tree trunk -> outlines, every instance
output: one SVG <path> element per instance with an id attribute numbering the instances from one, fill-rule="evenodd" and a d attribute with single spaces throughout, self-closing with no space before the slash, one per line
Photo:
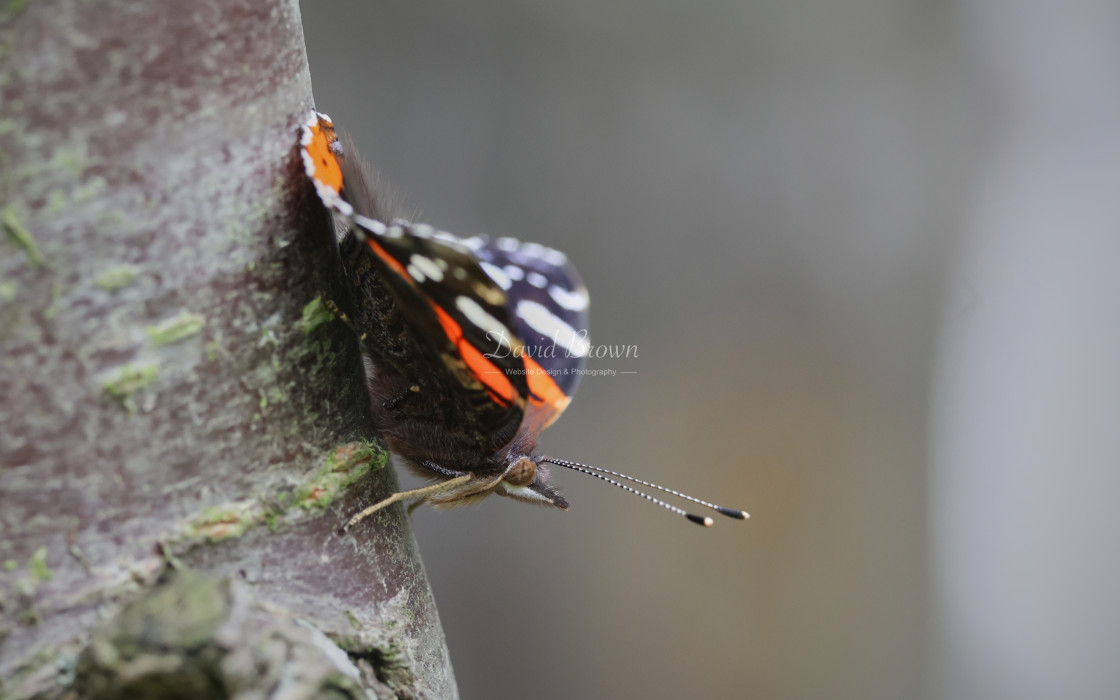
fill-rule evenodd
<path id="1" fill-rule="evenodd" d="M 329 220 L 306 182 L 296 148 L 297 126 L 313 104 L 297 0 L 201 0 L 188 3 L 97 1 L 81 3 L 11 1 L 0 13 L 0 443 L 0 696 L 116 696 L 173 686 L 175 696 L 264 697 L 300 689 L 302 696 L 455 697 L 455 686 L 435 606 L 405 517 L 392 508 L 343 537 L 337 529 L 348 515 L 396 486 L 383 446 L 375 442 L 356 339 L 322 304 L 327 299 L 349 308 Z"/>

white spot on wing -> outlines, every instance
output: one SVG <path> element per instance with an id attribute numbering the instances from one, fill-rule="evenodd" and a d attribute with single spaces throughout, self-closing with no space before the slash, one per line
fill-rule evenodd
<path id="1" fill-rule="evenodd" d="M 558 267 L 562 266 L 567 262 L 567 258 L 564 253 L 537 243 L 529 242 L 521 245 L 520 250 L 521 254 L 528 257 L 542 260 L 550 265 Z"/>
<path id="2" fill-rule="evenodd" d="M 548 284 L 547 278 L 543 275 L 534 271 L 527 274 L 527 281 L 532 285 L 538 288 L 544 289 Z"/>
<path id="3" fill-rule="evenodd" d="M 461 243 L 472 251 L 478 251 L 485 245 L 486 239 L 480 236 L 474 236 L 465 239 L 461 239 Z"/>
<path id="4" fill-rule="evenodd" d="M 498 248 L 506 252 L 514 252 L 520 247 L 520 243 L 516 239 L 508 237 L 502 237 L 496 241 Z"/>
<path id="5" fill-rule="evenodd" d="M 432 234 L 432 238 L 447 246 L 452 248 L 457 251 L 466 253 L 469 249 L 463 240 L 447 231 L 439 230 Z"/>
<path id="6" fill-rule="evenodd" d="M 419 269 L 425 277 L 430 278 L 437 282 L 443 281 L 443 273 L 439 266 L 431 259 L 414 253 L 410 258 L 410 265 L 407 267 L 411 275 L 414 267 Z M 424 279 L 417 279 L 421 283 Z"/>
<path id="7" fill-rule="evenodd" d="M 523 280 L 525 274 L 524 270 L 519 266 L 511 264 L 504 265 L 504 270 L 510 279 L 517 281 Z"/>
<path id="8" fill-rule="evenodd" d="M 465 296 L 458 296 L 455 301 L 457 309 L 472 323 L 493 337 L 505 339 L 512 334 L 504 325 L 485 310 L 474 300 Z"/>
<path id="9" fill-rule="evenodd" d="M 570 354 L 575 357 L 581 357 L 587 354 L 590 348 L 585 331 L 578 332 L 562 319 L 553 314 L 549 309 L 539 303 L 528 300 L 521 300 L 517 306 L 516 313 L 531 328 L 542 335 L 553 340 Z"/>
<path id="10" fill-rule="evenodd" d="M 353 221 L 364 229 L 376 235 L 387 235 L 392 236 L 393 234 L 391 229 L 387 231 L 386 226 L 381 222 L 356 213 L 353 217 Z"/>
<path id="11" fill-rule="evenodd" d="M 492 280 L 505 290 L 509 290 L 512 286 L 512 281 L 500 267 L 484 261 L 480 261 L 480 265 Z"/>
<path id="12" fill-rule="evenodd" d="M 549 287 L 549 294 L 556 303 L 563 308 L 572 311 L 580 311 L 586 309 L 589 303 L 589 296 L 586 288 L 581 287 L 573 291 L 570 291 L 556 285 Z"/>
<path id="13" fill-rule="evenodd" d="M 563 252 L 550 248 L 545 247 L 542 256 L 547 262 L 558 267 L 565 265 L 567 261 L 567 257 Z"/>

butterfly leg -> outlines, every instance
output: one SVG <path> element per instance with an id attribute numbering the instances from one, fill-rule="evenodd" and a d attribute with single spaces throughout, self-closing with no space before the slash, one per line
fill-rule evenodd
<path id="1" fill-rule="evenodd" d="M 443 467 L 436 463 L 428 460 L 424 460 L 419 463 L 425 468 L 448 479 L 453 480 L 461 478 L 465 473 Z M 426 496 L 417 498 L 408 506 L 406 513 L 410 517 L 415 510 L 427 501 Z"/>
<path id="2" fill-rule="evenodd" d="M 435 494 L 458 487 L 472 479 L 473 475 L 468 473 L 449 480 L 413 490 L 394 493 L 385 499 L 363 510 L 352 517 L 343 527 L 344 531 L 376 512 L 399 501 L 415 498 L 422 499 Z"/>

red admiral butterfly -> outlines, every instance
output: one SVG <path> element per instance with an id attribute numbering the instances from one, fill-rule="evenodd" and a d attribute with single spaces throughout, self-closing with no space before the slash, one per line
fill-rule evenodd
<path id="1" fill-rule="evenodd" d="M 349 283 L 358 295 L 358 317 L 353 324 L 361 335 L 373 414 L 391 450 L 419 475 L 439 480 L 430 486 L 393 495 L 352 517 L 347 527 L 397 500 L 416 499 L 442 508 L 479 501 L 491 493 L 567 510 L 568 503 L 550 481 L 548 463 L 589 474 L 643 497 L 701 525 L 711 526 L 711 518 L 696 516 L 615 480 L 621 479 L 666 492 L 742 520 L 749 515 L 605 469 L 534 454 L 539 434 L 562 414 L 577 387 L 588 351 L 587 327 L 588 292 L 564 254 L 541 245 L 504 238 L 461 238 L 425 225 L 389 218 L 370 184 L 364 166 L 348 139 L 339 140 L 330 117 L 314 111 L 301 128 L 300 147 L 305 169 L 324 205 L 333 213 L 340 238 L 339 246 Z"/>

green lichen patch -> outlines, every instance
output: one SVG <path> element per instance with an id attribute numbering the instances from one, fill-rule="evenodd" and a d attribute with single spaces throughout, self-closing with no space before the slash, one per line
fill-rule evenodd
<path id="1" fill-rule="evenodd" d="M 363 627 L 359 620 L 353 612 L 349 610 L 344 610 L 344 613 L 347 618 L 348 622 L 357 630 L 361 630 Z"/>
<path id="2" fill-rule="evenodd" d="M 59 214 L 67 207 L 67 195 L 61 188 L 54 188 L 48 192 L 47 199 L 47 203 L 43 210 L 46 215 L 53 216 Z"/>
<path id="3" fill-rule="evenodd" d="M 222 541 L 241 537 L 253 528 L 264 526 L 274 532 L 288 523 L 298 519 L 294 514 L 327 506 L 350 485 L 372 470 L 386 465 L 388 455 L 373 441 L 358 441 L 340 446 L 327 454 L 320 468 L 299 483 L 283 486 L 274 493 L 256 500 L 232 502 L 208 508 L 199 515 L 184 522 L 170 540 L 180 553 L 200 543 Z"/>
<path id="4" fill-rule="evenodd" d="M 107 291 L 114 291 L 128 286 L 134 281 L 136 274 L 135 269 L 129 265 L 120 265 L 105 270 L 98 275 L 95 279 L 96 285 L 100 288 Z"/>
<path id="5" fill-rule="evenodd" d="M 60 169 L 74 176 L 79 176 L 85 171 L 87 159 L 87 155 L 84 150 L 71 147 L 66 147 L 57 149 L 52 160 L 52 167 Z"/>
<path id="6" fill-rule="evenodd" d="M 56 317 L 62 308 L 61 299 L 61 285 L 57 280 L 52 283 L 51 294 L 51 301 L 47 308 L 43 311 L 43 318 L 46 320 L 51 320 Z"/>
<path id="7" fill-rule="evenodd" d="M 14 571 L 19 567 L 19 563 L 14 559 L 8 558 L 3 563 L 3 568 L 7 571 Z"/>
<path id="8" fill-rule="evenodd" d="M 237 501 L 208 507 L 200 514 L 182 523 L 177 532 L 168 539 L 164 555 L 173 557 L 177 554 L 181 554 L 196 545 L 206 542 L 218 542 L 239 538 L 254 527 L 268 521 L 270 515 L 275 518 L 275 512 L 257 501 Z"/>
<path id="9" fill-rule="evenodd" d="M 278 530 L 280 526 L 280 516 L 282 515 L 282 511 L 276 507 L 269 507 L 265 509 L 264 521 L 269 530 L 274 532 Z"/>
<path id="10" fill-rule="evenodd" d="M 299 492 L 299 505 L 305 509 L 314 507 L 325 508 L 333 502 L 336 492 L 334 489 L 330 489 L 318 484 L 314 484 Z"/>
<path id="11" fill-rule="evenodd" d="M 271 403 L 275 404 L 287 402 L 289 397 L 280 387 L 271 387 L 267 393 L 267 397 Z"/>
<path id="12" fill-rule="evenodd" d="M 388 640 L 371 643 L 360 635 L 356 638 L 339 635 L 330 635 L 331 639 L 353 659 L 365 661 L 369 664 L 378 680 L 386 685 L 399 697 L 413 697 L 416 692 L 417 679 L 409 666 L 406 655 L 396 640 Z"/>
<path id="13" fill-rule="evenodd" d="M 0 302 L 9 302 L 14 300 L 18 292 L 18 287 L 15 281 L 7 281 L 0 283 Z"/>
<path id="14" fill-rule="evenodd" d="M 46 265 L 46 260 L 42 255 L 31 232 L 22 224 L 13 204 L 0 211 L 0 224 L 4 229 L 9 239 L 25 251 L 30 265 L 34 268 Z"/>
<path id="15" fill-rule="evenodd" d="M 75 204 L 84 204 L 94 200 L 102 194 L 107 188 L 107 183 L 105 179 L 99 176 L 96 176 L 87 180 L 73 190 L 72 198 Z"/>
<path id="16" fill-rule="evenodd" d="M 355 468 L 363 466 L 374 469 L 378 469 L 386 465 L 388 455 L 376 442 L 367 440 L 348 443 L 333 450 L 328 456 L 328 463 L 334 472 L 349 472 Z M 350 483 L 365 474 L 364 470 L 360 475 L 356 476 Z"/>
<path id="17" fill-rule="evenodd" d="M 258 395 L 259 397 L 258 406 L 260 410 L 263 414 L 270 404 L 276 404 L 288 402 L 288 395 L 279 387 L 273 386 L 267 392 L 263 389 L 258 389 Z"/>
<path id="18" fill-rule="evenodd" d="M 374 469 L 379 469 L 387 463 L 388 455 L 373 442 L 364 441 L 348 443 L 330 451 L 322 468 L 306 483 L 296 491 L 296 501 L 303 508 L 325 508 L 345 489 Z"/>
<path id="19" fill-rule="evenodd" d="M 167 319 L 156 325 L 147 327 L 146 331 L 155 346 L 160 346 L 179 342 L 200 332 L 205 324 L 205 315 L 184 311 L 174 317 Z"/>
<path id="20" fill-rule="evenodd" d="M 73 684 L 66 697 L 99 698 L 199 698 L 254 697 L 325 698 L 355 700 L 373 696 L 364 690 L 358 670 L 339 657 L 340 651 L 327 637 L 286 610 L 257 599 L 239 583 L 226 579 L 218 580 L 198 572 L 186 570 L 169 573 L 117 615 L 92 630 L 88 645 L 75 660 Z M 414 691 L 406 697 L 419 697 Z"/>
<path id="21" fill-rule="evenodd" d="M 323 302 L 321 298 L 317 297 L 303 307 L 301 324 L 301 328 L 304 334 L 309 334 L 319 327 L 335 319 L 335 315 L 331 312 Z"/>
<path id="22" fill-rule="evenodd" d="M 222 345 L 219 332 L 219 338 L 216 338 L 207 342 L 204 347 L 207 354 L 207 360 L 210 362 L 217 361 L 219 354 L 228 356 L 229 354 Z"/>
<path id="23" fill-rule="evenodd" d="M 220 541 L 240 537 L 260 520 L 262 514 L 257 512 L 259 508 L 251 504 L 242 503 L 224 507 L 213 507 L 206 509 L 203 515 L 192 523 L 190 530 L 191 535 L 210 541 Z"/>
<path id="24" fill-rule="evenodd" d="M 46 562 L 46 557 L 49 549 L 45 546 L 40 546 L 33 554 L 29 561 L 28 567 L 33 583 L 37 584 L 43 581 L 49 580 L 53 578 L 53 572 L 48 566 Z"/>
<path id="25" fill-rule="evenodd" d="M 170 572 L 154 586 L 93 632 L 88 645 L 76 661 L 74 687 L 70 692 L 74 697 L 105 698 L 172 697 L 180 698 L 228 697 L 220 670 L 225 651 L 215 639 L 234 613 L 229 584 L 192 571 Z"/>
<path id="26" fill-rule="evenodd" d="M 128 399 L 132 394 L 147 386 L 155 379 L 158 367 L 154 364 L 137 365 L 130 363 L 121 368 L 110 378 L 103 383 L 104 392 L 115 399 L 122 400 Z"/>
<path id="27" fill-rule="evenodd" d="M 170 584 L 159 586 L 149 594 L 126 608 L 118 618 L 115 639 L 119 650 L 129 655 L 140 651 L 129 648 L 135 645 L 157 642 L 160 647 L 196 648 L 206 641 L 228 611 L 227 588 L 218 581 L 197 572 L 186 570 L 175 575 Z M 160 620 L 158 625 L 151 624 L 154 619 Z"/>

